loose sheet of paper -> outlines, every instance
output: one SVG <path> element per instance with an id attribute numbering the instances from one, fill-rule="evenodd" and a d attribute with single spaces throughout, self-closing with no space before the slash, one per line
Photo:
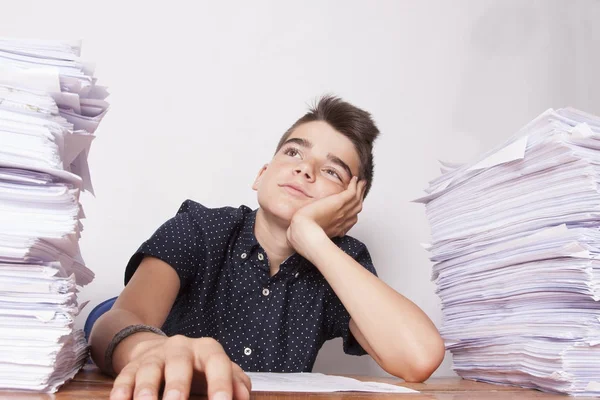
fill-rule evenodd
<path id="1" fill-rule="evenodd" d="M 418 393 L 417 391 L 407 388 L 390 384 L 375 382 L 363 382 L 352 378 L 316 373 L 253 373 L 251 372 L 246 374 L 251 378 L 252 384 L 252 390 L 259 392 L 265 391 L 280 392 L 302 392 L 325 393 L 343 391 L 371 392 L 386 393 Z"/>

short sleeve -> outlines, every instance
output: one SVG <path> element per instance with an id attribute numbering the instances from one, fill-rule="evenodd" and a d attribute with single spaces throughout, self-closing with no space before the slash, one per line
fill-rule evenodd
<path id="1" fill-rule="evenodd" d="M 358 342 L 352 334 L 349 327 L 350 315 L 331 287 L 326 307 L 325 319 L 328 329 L 328 340 L 339 337 L 343 337 L 343 349 L 346 354 L 358 356 L 368 354 Z M 351 245 L 350 250 L 345 252 L 350 254 L 361 265 L 370 272 L 377 276 L 377 274 L 372 262 L 370 255 L 366 246 L 356 240 L 357 244 Z"/>
<path id="2" fill-rule="evenodd" d="M 189 210 L 188 205 L 184 202 L 175 216 L 160 226 L 149 239 L 144 242 L 130 259 L 125 272 L 125 285 L 127 284 L 137 269 L 144 256 L 153 256 L 169 264 L 176 272 L 180 279 L 180 292 L 193 282 L 198 272 L 198 268 L 205 265 L 205 253 L 198 244 L 202 243 L 202 232 L 195 219 Z"/>

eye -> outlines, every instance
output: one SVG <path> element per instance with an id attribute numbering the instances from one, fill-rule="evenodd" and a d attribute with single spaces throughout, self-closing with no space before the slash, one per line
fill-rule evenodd
<path id="1" fill-rule="evenodd" d="M 332 176 L 333 176 L 341 181 L 342 180 L 340 176 L 335 170 L 331 169 L 325 169 L 324 172 Z"/>
<path id="2" fill-rule="evenodd" d="M 289 156 L 294 157 L 300 156 L 300 152 L 296 148 L 292 147 L 289 147 L 283 151 L 284 154 Z"/>

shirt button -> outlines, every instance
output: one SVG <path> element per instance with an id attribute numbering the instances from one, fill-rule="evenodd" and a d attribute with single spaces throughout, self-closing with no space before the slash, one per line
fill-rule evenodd
<path id="1" fill-rule="evenodd" d="M 296 279 L 297 278 L 298 278 L 300 274 L 298 272 L 294 275 Z"/>
<path id="2" fill-rule="evenodd" d="M 249 347 L 246 347 L 244 350 L 244 354 L 248 356 L 251 355 L 252 351 Z"/>
<path id="3" fill-rule="evenodd" d="M 261 253 L 258 254 L 258 259 L 261 261 L 265 260 L 264 259 L 264 255 Z"/>
<path id="4" fill-rule="evenodd" d="M 247 253 L 242 253 L 241 256 L 242 259 L 246 259 L 247 257 Z"/>
<path id="5" fill-rule="evenodd" d="M 270 293 L 269 289 L 265 288 L 262 291 L 263 296 L 268 296 Z"/>

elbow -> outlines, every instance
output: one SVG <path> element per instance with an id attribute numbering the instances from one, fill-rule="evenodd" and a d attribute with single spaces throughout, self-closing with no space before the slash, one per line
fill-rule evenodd
<path id="1" fill-rule="evenodd" d="M 403 360 L 395 356 L 395 360 L 384 363 L 381 365 L 385 371 L 408 382 L 415 383 L 421 383 L 428 379 L 437 369 L 444 359 L 445 353 L 445 347 L 442 339 L 438 336 L 428 344 L 427 348 L 419 351 L 415 351 Z"/>
<path id="2" fill-rule="evenodd" d="M 418 363 L 412 365 L 404 369 L 402 378 L 407 382 L 414 383 L 421 383 L 427 380 L 439 366 L 441 364 L 441 360 L 424 360 Z"/>

